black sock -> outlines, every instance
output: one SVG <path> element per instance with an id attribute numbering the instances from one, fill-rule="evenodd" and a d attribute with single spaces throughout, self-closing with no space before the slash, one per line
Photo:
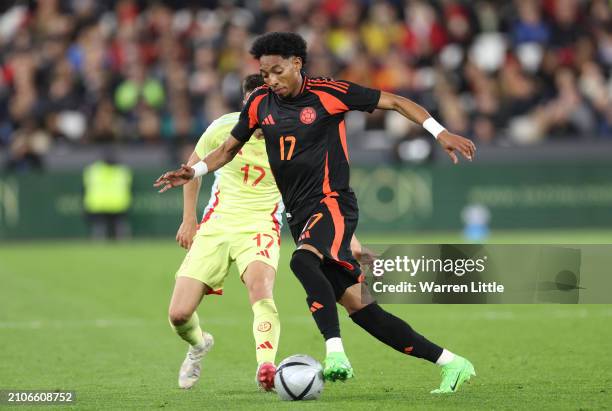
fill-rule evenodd
<path id="1" fill-rule="evenodd" d="M 321 261 L 313 252 L 306 250 L 297 250 L 293 254 L 290 264 L 292 270 L 302 285 L 307 295 L 306 300 L 315 321 L 320 331 L 326 340 L 335 337 L 340 337 L 340 332 L 339 323 L 334 292 L 332 286 L 323 273 L 321 269 Z"/>
<path id="2" fill-rule="evenodd" d="M 377 339 L 402 353 L 408 354 L 419 358 L 423 358 L 433 363 L 435 363 L 440 356 L 443 349 L 437 345 L 431 342 L 424 337 L 413 330 L 407 323 L 382 309 L 377 303 L 372 303 L 354 313 L 350 316 L 353 321 Z"/>

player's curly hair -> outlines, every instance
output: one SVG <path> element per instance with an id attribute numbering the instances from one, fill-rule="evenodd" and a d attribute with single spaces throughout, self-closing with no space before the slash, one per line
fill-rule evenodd
<path id="1" fill-rule="evenodd" d="M 251 74 L 246 76 L 243 81 L 242 86 L 244 95 L 253 91 L 257 88 L 264 85 L 264 81 L 262 75 L 257 73 L 258 74 Z"/>
<path id="2" fill-rule="evenodd" d="M 260 36 L 256 39 L 251 48 L 250 52 L 256 59 L 260 59 L 262 55 L 279 55 L 285 58 L 292 57 L 290 56 L 300 57 L 304 66 L 306 64 L 307 56 L 307 46 L 306 42 L 299 34 L 288 32 L 271 32 Z"/>

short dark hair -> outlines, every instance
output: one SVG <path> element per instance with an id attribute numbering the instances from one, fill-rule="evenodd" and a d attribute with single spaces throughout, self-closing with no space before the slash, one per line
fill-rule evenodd
<path id="1" fill-rule="evenodd" d="M 251 92 L 257 88 L 264 85 L 264 81 L 262 75 L 260 74 L 250 74 L 244 78 L 242 86 L 243 90 L 243 93 L 246 94 Z"/>
<path id="2" fill-rule="evenodd" d="M 279 55 L 285 58 L 293 56 L 302 58 L 302 64 L 305 65 L 307 58 L 307 46 L 306 42 L 299 34 L 288 32 L 271 32 L 260 36 L 256 39 L 251 48 L 250 52 L 256 59 L 260 59 L 262 55 Z"/>

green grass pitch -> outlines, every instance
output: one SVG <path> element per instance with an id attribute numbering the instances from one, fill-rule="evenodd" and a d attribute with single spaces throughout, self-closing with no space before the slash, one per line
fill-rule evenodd
<path id="1" fill-rule="evenodd" d="M 394 305 L 386 307 L 432 340 L 471 359 L 479 375 L 454 396 L 432 396 L 428 392 L 439 383 L 439 369 L 423 361 L 404 356 L 381 344 L 353 324 L 342 311 L 341 318 L 345 347 L 357 375 L 348 383 L 328 383 L 319 402 L 283 403 L 275 395 L 258 392 L 254 383 L 255 361 L 251 327 L 251 312 L 246 292 L 234 271 L 225 285 L 225 295 L 206 297 L 199 311 L 203 327 L 215 336 L 216 345 L 204 362 L 202 378 L 195 388 L 187 392 L 177 388 L 177 372 L 187 347 L 172 332 L 165 317 L 175 271 L 185 253 L 170 240 L 153 241 L 130 241 L 117 244 L 94 244 L 86 242 L 0 243 L 0 389 L 76 390 L 78 409 L 334 409 L 366 410 L 423 409 L 427 410 L 526 409 L 551 410 L 612 409 L 612 358 L 609 347 L 612 336 L 612 305 Z M 277 359 L 301 352 L 322 360 L 325 348 L 305 303 L 304 292 L 287 267 L 293 243 L 286 237 L 275 292 L 282 323 L 281 343 Z M 612 243 L 612 233 L 601 231 L 504 233 L 492 237 L 494 242 L 583 242 Z M 410 237 L 411 242 L 460 242 L 458 235 L 435 234 Z M 399 241 L 407 236 L 364 236 L 364 242 Z"/>

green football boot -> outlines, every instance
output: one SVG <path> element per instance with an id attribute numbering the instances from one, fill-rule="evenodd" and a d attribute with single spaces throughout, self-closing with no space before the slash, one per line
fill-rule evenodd
<path id="1" fill-rule="evenodd" d="M 325 381 L 344 381 L 353 377 L 353 369 L 345 353 L 343 352 L 330 352 L 324 360 L 324 365 L 323 376 Z"/>
<path id="2" fill-rule="evenodd" d="M 457 391 L 462 384 L 470 379 L 471 377 L 476 375 L 474 367 L 471 362 L 464 358 L 456 355 L 455 359 L 449 363 L 441 367 L 442 381 L 439 388 L 430 392 L 434 394 L 453 393 Z"/>

